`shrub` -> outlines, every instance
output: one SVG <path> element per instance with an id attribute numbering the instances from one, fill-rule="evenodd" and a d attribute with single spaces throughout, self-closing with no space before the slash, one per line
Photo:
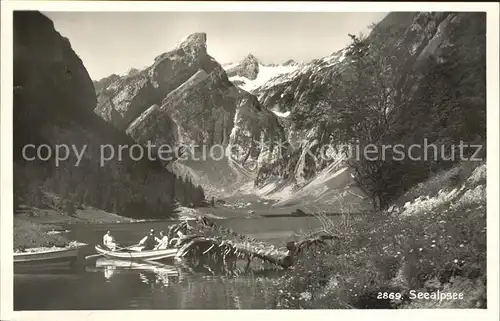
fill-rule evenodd
<path id="1" fill-rule="evenodd" d="M 458 166 L 447 172 L 442 172 L 419 187 L 419 191 L 434 190 L 438 186 L 450 188 L 457 186 L 453 184 L 453 177 L 462 183 L 467 182 L 469 189 L 458 190 L 456 198 L 436 203 L 432 210 L 412 216 L 392 216 L 374 214 L 339 222 L 331 221 L 326 217 L 319 217 L 325 229 L 339 235 L 340 239 L 322 248 L 312 248 L 303 252 L 294 265 L 281 280 L 280 290 L 277 294 L 277 306 L 291 308 L 397 308 L 416 305 L 407 300 L 409 289 L 428 291 L 432 289 L 449 287 L 449 284 L 458 278 L 467 279 L 461 283 L 473 287 L 469 291 L 478 297 L 462 302 L 462 307 L 483 307 L 486 286 L 486 197 L 481 197 L 473 202 L 474 196 L 466 191 L 483 190 L 484 185 L 472 186 L 472 181 L 477 184 L 484 183 L 483 169 L 466 166 Z M 377 300 L 376 295 L 380 292 L 395 292 L 403 294 L 401 300 Z M 344 233 L 337 233 L 340 225 Z"/>

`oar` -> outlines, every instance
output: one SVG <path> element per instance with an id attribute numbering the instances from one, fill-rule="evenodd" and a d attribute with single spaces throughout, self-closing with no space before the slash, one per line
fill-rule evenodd
<path id="1" fill-rule="evenodd" d="M 85 260 L 87 260 L 91 259 L 105 255 L 106 254 L 100 253 L 92 255 L 90 255 L 85 257 Z M 133 247 L 138 245 L 139 244 L 135 244 L 124 248 L 118 247 L 117 248 L 121 250 L 124 250 L 129 249 Z"/>
<path id="2" fill-rule="evenodd" d="M 85 257 L 85 260 L 89 260 L 97 257 L 103 256 L 105 254 L 99 253 L 98 254 L 90 255 Z"/>
<path id="3" fill-rule="evenodd" d="M 127 247 L 123 248 L 118 246 L 116 248 L 120 250 L 126 250 L 139 245 L 140 244 L 135 244 L 131 245 Z"/>
<path id="4" fill-rule="evenodd" d="M 150 260 L 142 259 L 144 260 L 140 260 L 151 265 L 153 265 L 159 267 L 169 267 L 168 265 L 158 262 Z"/>

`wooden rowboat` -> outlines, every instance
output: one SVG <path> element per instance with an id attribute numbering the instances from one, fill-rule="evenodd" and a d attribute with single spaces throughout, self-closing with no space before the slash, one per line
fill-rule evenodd
<path id="1" fill-rule="evenodd" d="M 99 253 L 109 258 L 125 260 L 141 260 L 154 261 L 172 258 L 176 256 L 178 250 L 177 248 L 160 250 L 149 250 L 141 251 L 137 249 L 131 249 L 128 251 L 113 251 L 105 249 L 98 245 L 96 245 L 95 250 Z"/>
<path id="2" fill-rule="evenodd" d="M 67 248 L 54 248 L 42 250 L 34 252 L 30 252 L 14 253 L 13 257 L 14 267 L 17 268 L 34 267 L 38 268 L 43 267 L 70 266 L 77 261 L 79 252 L 79 250 L 88 244 L 80 244 L 80 245 Z"/>

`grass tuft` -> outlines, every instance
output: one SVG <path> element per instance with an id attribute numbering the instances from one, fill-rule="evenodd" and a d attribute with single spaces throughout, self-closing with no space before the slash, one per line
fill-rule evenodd
<path id="1" fill-rule="evenodd" d="M 64 247 L 69 245 L 69 241 L 63 236 L 59 234 L 46 234 L 50 231 L 57 230 L 58 226 L 37 224 L 24 220 L 14 220 L 14 235 L 13 246 L 15 251 L 23 251 L 29 248 L 42 247 Z"/>

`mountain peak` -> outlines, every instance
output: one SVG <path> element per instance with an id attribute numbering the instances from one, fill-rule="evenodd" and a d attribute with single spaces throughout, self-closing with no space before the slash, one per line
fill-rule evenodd
<path id="1" fill-rule="evenodd" d="M 206 33 L 202 32 L 199 32 L 188 35 L 180 44 L 180 48 L 181 48 L 187 51 L 201 53 L 199 52 L 207 54 L 206 53 L 206 45 L 207 37 Z"/>
<path id="2" fill-rule="evenodd" d="M 228 77 L 236 76 L 236 75 L 245 77 L 252 80 L 256 79 L 257 75 L 258 75 L 260 62 L 253 54 L 249 54 L 237 65 L 229 69 L 227 72 Z"/>
<path id="3" fill-rule="evenodd" d="M 259 59 L 257 59 L 254 55 L 250 53 L 250 54 L 247 55 L 242 62 L 251 63 L 259 63 Z"/>

